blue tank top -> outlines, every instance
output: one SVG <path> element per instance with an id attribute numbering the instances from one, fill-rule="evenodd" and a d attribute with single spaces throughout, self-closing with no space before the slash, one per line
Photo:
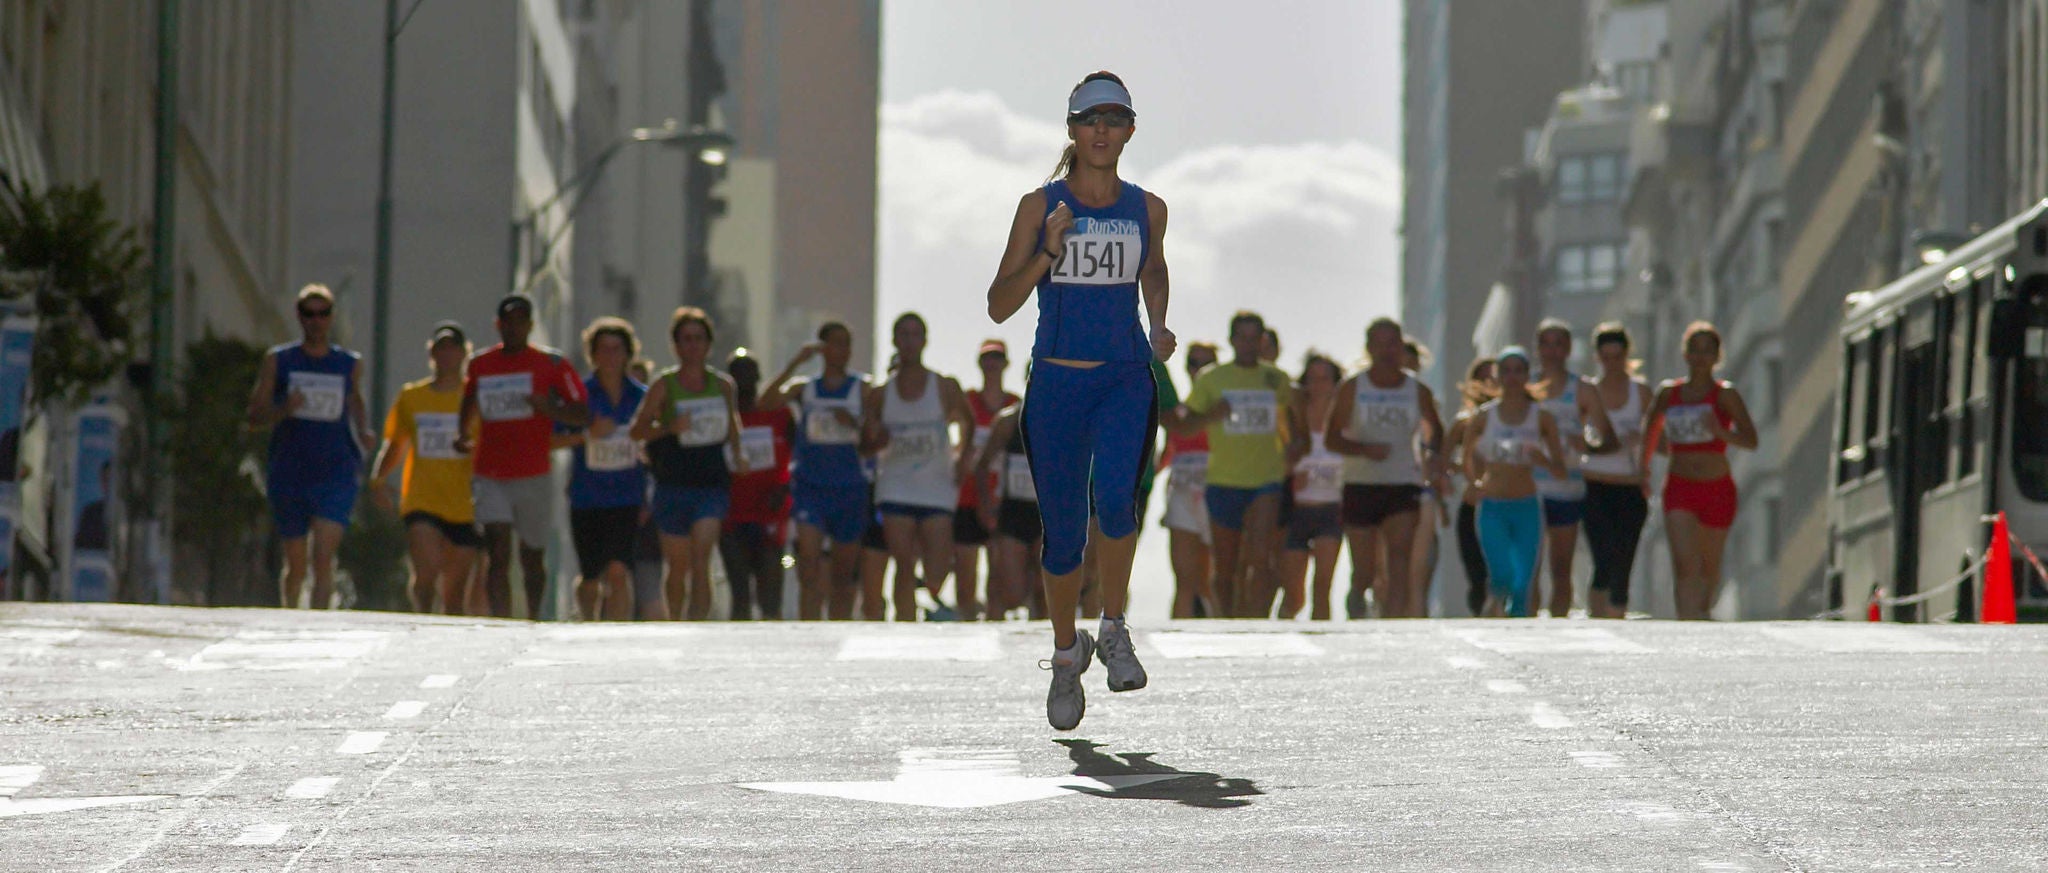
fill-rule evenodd
<path id="1" fill-rule="evenodd" d="M 359 469 L 361 448 L 355 439 L 347 411 L 348 400 L 355 392 L 354 375 L 360 355 L 331 344 L 326 354 L 317 358 L 307 354 L 299 342 L 276 346 L 269 351 L 277 360 L 271 402 L 282 407 L 295 389 L 306 399 L 297 411 L 276 424 L 271 434 L 268 467 L 271 480 L 292 483 L 321 483 L 354 479 Z"/>
<path id="2" fill-rule="evenodd" d="M 642 506 L 646 497 L 647 473 L 639 458 L 640 445 L 628 436 L 628 428 L 646 393 L 646 386 L 630 377 L 624 379 L 618 403 L 614 405 L 594 372 L 585 382 L 591 415 L 611 419 L 618 426 L 609 437 L 602 439 L 591 436 L 572 450 L 573 464 L 568 491 L 572 510 Z"/>
<path id="3" fill-rule="evenodd" d="M 861 413 L 862 397 L 855 387 L 865 385 L 862 374 L 849 372 L 846 380 L 836 389 L 826 389 L 821 378 L 808 380 L 798 391 L 799 418 L 792 457 L 792 480 L 806 485 L 836 487 L 864 487 L 867 480 L 857 448 L 859 433 L 858 427 L 845 427 L 832 412 L 842 408 L 858 419 Z"/>
<path id="4" fill-rule="evenodd" d="M 1073 229 L 1065 237 L 1061 258 L 1038 283 L 1039 316 L 1032 356 L 1104 362 L 1149 362 L 1153 356 L 1139 317 L 1139 274 L 1148 256 L 1149 216 L 1144 191 L 1126 181 L 1116 202 L 1104 210 L 1086 207 L 1075 199 L 1064 179 L 1044 186 L 1047 214 L 1064 202 L 1075 216 Z M 1039 248 L 1045 248 L 1042 228 Z"/>

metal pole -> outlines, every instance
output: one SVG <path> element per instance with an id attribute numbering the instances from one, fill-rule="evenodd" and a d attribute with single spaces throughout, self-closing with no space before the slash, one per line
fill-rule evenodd
<path id="1" fill-rule="evenodd" d="M 386 0 L 378 196 L 375 229 L 373 294 L 371 416 L 381 415 L 387 404 L 388 339 L 393 211 L 392 192 L 393 139 L 395 108 L 395 42 L 400 25 L 397 0 Z"/>
<path id="2" fill-rule="evenodd" d="M 169 412 L 173 397 L 176 328 L 174 298 L 175 189 L 178 80 L 177 76 L 179 0 L 159 0 L 157 30 L 157 87 L 154 122 L 155 158 L 151 276 L 151 360 L 146 439 L 150 454 L 160 461 L 169 455 Z M 150 515 L 156 519 L 157 548 L 168 548 L 172 493 L 164 476 L 150 476 L 149 481 Z"/>

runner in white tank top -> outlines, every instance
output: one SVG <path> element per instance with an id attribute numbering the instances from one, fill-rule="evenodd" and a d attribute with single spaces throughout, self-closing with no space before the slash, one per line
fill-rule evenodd
<path id="1" fill-rule="evenodd" d="M 1631 374 L 1629 335 L 1622 323 L 1610 322 L 1596 327 L 1595 348 L 1603 372 L 1594 389 L 1617 434 L 1617 451 L 1583 454 L 1581 463 L 1586 477 L 1585 532 L 1594 568 L 1588 598 L 1589 613 L 1596 618 L 1624 618 L 1630 598 L 1631 572 L 1642 529 L 1647 518 L 1646 480 L 1641 464 L 1642 423 L 1651 396 L 1645 383 Z"/>
<path id="2" fill-rule="evenodd" d="M 1367 326 L 1365 338 L 1370 365 L 1338 388 L 1329 421 L 1340 426 L 1324 434 L 1330 450 L 1345 457 L 1341 515 L 1352 558 L 1352 584 L 1346 605 L 1349 618 L 1365 617 L 1364 592 L 1372 590 L 1382 617 L 1427 617 L 1426 589 L 1419 588 L 1411 568 L 1422 491 L 1426 480 L 1424 450 L 1429 450 L 1428 463 L 1435 465 L 1443 430 L 1432 391 L 1402 369 L 1405 335 L 1398 321 L 1381 317 Z M 1386 554 L 1385 568 L 1377 567 L 1376 555 Z"/>
<path id="3" fill-rule="evenodd" d="M 1593 382 L 1567 369 L 1573 343 L 1572 327 L 1559 319 L 1545 319 L 1537 329 L 1537 350 L 1542 378 L 1531 382 L 1530 391 L 1540 400 L 1539 408 L 1552 416 L 1565 451 L 1566 476 L 1558 476 L 1538 469 L 1536 479 L 1544 517 L 1547 562 L 1552 586 L 1548 606 L 1552 617 L 1567 617 L 1573 602 L 1572 564 L 1583 514 L 1584 480 L 1578 466 L 1580 456 L 1592 449 L 1603 452 L 1612 451 L 1618 440 Z M 1599 442 L 1588 444 L 1589 425 Z M 1531 604 L 1533 609 L 1543 601 L 1539 592 Z"/>
<path id="4" fill-rule="evenodd" d="M 1310 451 L 1294 464 L 1290 484 L 1294 503 L 1284 536 L 1281 574 L 1283 593 L 1280 617 L 1289 620 L 1298 614 L 1306 590 L 1311 620 L 1330 620 L 1330 594 L 1336 561 L 1344 539 L 1341 512 L 1343 474 L 1346 458 L 1327 449 L 1324 431 L 1343 375 L 1340 365 L 1327 356 L 1311 352 L 1297 381 L 1296 403 L 1301 406 L 1301 419 L 1309 425 Z M 1308 585 L 1311 558 L 1314 563 L 1313 587 Z"/>
<path id="5" fill-rule="evenodd" d="M 954 510 L 965 465 L 973 460 L 954 448 L 971 440 L 975 422 L 957 380 L 926 369 L 920 359 L 926 343 L 926 328 L 922 317 L 908 312 L 898 318 L 892 330 L 900 367 L 884 384 L 868 392 L 863 411 L 863 451 L 879 455 L 875 490 L 877 509 L 883 520 L 884 536 L 896 566 L 894 600 L 897 621 L 916 620 L 917 564 L 922 563 L 924 584 L 936 602 L 951 571 Z M 950 620 L 954 613 L 939 600 L 928 616 L 934 620 Z M 955 442 L 953 427 L 957 426 L 963 440 Z"/>

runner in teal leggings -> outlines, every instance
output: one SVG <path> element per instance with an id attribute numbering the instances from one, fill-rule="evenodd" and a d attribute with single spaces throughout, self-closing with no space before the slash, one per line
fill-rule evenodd
<path id="1" fill-rule="evenodd" d="M 1468 481 L 1474 482 L 1481 495 L 1476 524 L 1487 566 L 1490 594 L 1485 615 L 1525 617 L 1532 613 L 1529 595 L 1544 523 L 1533 470 L 1539 464 L 1558 476 L 1564 475 L 1563 452 L 1554 418 L 1537 407 L 1527 388 L 1530 366 L 1528 353 L 1520 347 L 1509 347 L 1499 354 L 1496 372 L 1500 387 L 1500 398 L 1479 408 L 1464 431 L 1463 453 Z"/>

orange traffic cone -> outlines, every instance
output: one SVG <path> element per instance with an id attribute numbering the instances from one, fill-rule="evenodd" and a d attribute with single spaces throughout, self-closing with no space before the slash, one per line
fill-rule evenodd
<path id="1" fill-rule="evenodd" d="M 1995 517 L 1991 543 L 1989 547 L 1983 581 L 1981 622 L 1985 624 L 2015 624 L 2016 617 L 2009 532 L 2005 513 L 2000 511 Z"/>

